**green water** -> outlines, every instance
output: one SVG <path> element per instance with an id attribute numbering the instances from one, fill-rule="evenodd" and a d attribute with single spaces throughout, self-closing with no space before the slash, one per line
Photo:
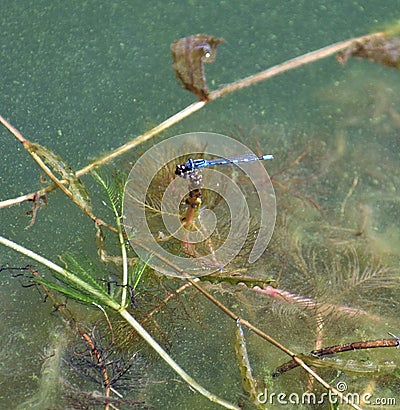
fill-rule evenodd
<path id="1" fill-rule="evenodd" d="M 175 39 L 196 33 L 205 33 L 225 38 L 226 42 L 219 47 L 216 64 L 206 66 L 207 78 L 212 89 L 302 54 L 338 41 L 365 34 L 397 17 L 398 1 L 259 1 L 184 1 L 168 2 L 110 1 L 3 1 L 0 22 L 0 113 L 29 139 L 49 147 L 64 157 L 73 168 L 80 168 L 96 157 L 121 145 L 192 103 L 196 99 L 179 85 L 172 68 L 170 45 Z M 284 155 L 295 146 L 299 153 L 311 141 L 323 141 L 327 150 L 322 153 L 345 151 L 344 159 L 309 190 L 324 208 L 338 207 L 351 186 L 355 175 L 360 175 L 355 203 L 349 202 L 352 217 L 357 218 L 359 202 L 374 213 L 371 230 L 375 232 L 374 241 L 368 244 L 379 256 L 398 264 L 400 246 L 398 180 L 399 161 L 398 118 L 400 78 L 397 71 L 365 62 L 352 61 L 342 68 L 331 57 L 215 101 L 168 131 L 164 137 L 192 131 L 208 131 L 236 136 L 253 148 L 262 147 L 264 152 L 280 153 L 271 167 L 272 174 L 281 168 Z M 0 278 L 1 333 L 0 372 L 0 408 L 13 408 L 38 392 L 41 358 L 51 328 L 60 322 L 37 292 L 21 287 L 19 282 L 3 271 Z M 176 329 L 171 330 L 171 353 L 186 370 L 216 394 L 234 402 L 241 393 L 240 375 L 237 371 L 232 343 L 234 329 L 221 314 L 198 298 L 189 319 L 177 319 Z M 35 226 L 27 231 L 29 204 L 0 210 L 1 234 L 53 259 L 66 250 L 81 252 L 96 258 L 93 224 L 58 192 L 49 195 L 47 207 L 40 211 Z M 8 132 L 1 127 L 0 200 L 13 198 L 41 187 L 38 168 Z M 145 371 L 151 379 L 167 382 L 148 389 L 146 399 L 155 409 L 217 408 L 179 382 L 163 363 L 153 361 Z M 311 350 L 313 345 L 292 340 L 276 318 L 270 320 L 276 327 L 271 330 L 266 322 L 265 310 L 256 309 L 244 312 L 294 350 Z M 393 294 L 388 294 L 386 307 L 380 311 L 387 319 L 388 327 L 378 324 L 376 333 L 355 333 L 354 339 L 387 337 L 386 330 L 395 332 L 399 310 Z M 292 221 L 298 219 L 300 232 L 308 230 L 300 224 L 303 219 L 315 222 L 314 210 L 300 206 L 293 211 L 290 228 L 296 231 Z M 0 265 L 25 266 L 27 260 L 2 247 L 0 254 Z M 256 352 L 261 343 L 253 338 L 257 371 L 261 375 L 265 366 Z M 279 353 L 273 360 L 275 366 L 286 359 Z M 96 190 L 89 176 L 83 181 Z M 107 214 L 97 203 L 99 215 Z M 263 259 L 264 269 L 268 271 L 268 259 Z M 267 354 L 277 355 L 272 348 Z"/>

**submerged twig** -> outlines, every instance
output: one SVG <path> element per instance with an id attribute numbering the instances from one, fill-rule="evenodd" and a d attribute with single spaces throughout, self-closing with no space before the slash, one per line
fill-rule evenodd
<path id="1" fill-rule="evenodd" d="M 340 209 L 340 213 L 341 217 L 343 217 L 345 212 L 345 208 L 349 199 L 353 194 L 357 186 L 358 182 L 358 176 L 355 176 L 351 187 L 349 191 L 345 197 L 343 201 Z"/>
<path id="2" fill-rule="evenodd" d="M 90 294 L 97 299 L 104 305 L 120 314 L 132 327 L 157 353 L 178 375 L 194 389 L 206 397 L 211 401 L 217 403 L 226 408 L 236 410 L 240 410 L 240 408 L 222 399 L 211 393 L 203 387 L 180 367 L 156 341 L 152 337 L 131 314 L 127 311 L 125 307 L 117 303 L 111 296 L 103 294 L 91 285 L 87 283 L 72 273 L 38 254 L 1 236 L 0 237 L 0 244 L 10 248 L 48 267 L 62 277 L 67 278 L 71 283 L 84 289 Z"/>
<path id="3" fill-rule="evenodd" d="M 312 369 L 297 355 L 281 343 L 246 320 L 240 317 L 219 301 L 206 290 L 198 283 L 198 278 L 191 278 L 181 269 L 166 258 L 159 255 L 154 255 L 158 258 L 172 268 L 191 284 L 194 287 L 198 290 L 228 316 L 236 322 L 239 320 L 241 324 L 246 326 L 256 334 L 276 347 L 288 355 L 310 375 L 316 379 L 320 384 L 333 394 L 339 397 L 345 403 L 358 410 L 362 410 L 360 407 L 353 403 L 345 396 L 321 377 Z M 146 245 L 132 238 L 131 241 L 145 250 L 150 252 Z"/>
<path id="4" fill-rule="evenodd" d="M 396 337 L 393 339 L 382 339 L 366 341 L 359 342 L 355 342 L 344 344 L 327 347 L 316 350 L 310 351 L 313 356 L 321 357 L 327 355 L 348 351 L 355 350 L 360 350 L 373 348 L 392 347 L 400 348 L 400 338 Z"/>
<path id="5" fill-rule="evenodd" d="M 47 200 L 45 196 L 40 197 L 37 193 L 36 193 L 32 201 L 33 202 L 32 211 L 28 214 L 31 214 L 31 220 L 28 226 L 25 227 L 25 229 L 29 229 L 35 224 L 36 220 L 37 213 L 42 204 L 42 203 L 47 204 Z"/>
<path id="6" fill-rule="evenodd" d="M 77 174 L 72 169 L 68 168 L 61 158 L 57 156 L 50 150 L 37 144 L 33 143 L 25 138 L 23 136 L 18 130 L 2 117 L 0 115 L 0 121 L 24 147 L 25 149 L 38 165 L 54 183 L 56 187 L 60 188 L 63 193 L 88 216 L 97 224 L 104 226 L 117 233 L 117 229 L 111 226 L 101 219 L 94 215 L 91 211 L 89 197 L 84 198 L 78 190 L 79 188 L 82 192 L 85 189 L 79 180 Z M 70 179 L 66 180 L 59 180 L 50 168 L 44 161 L 51 162 L 51 166 L 59 173 L 63 174 L 64 176 L 68 174 Z M 46 189 L 33 194 L 32 198 L 27 198 L 34 201 L 44 196 Z M 67 183 L 70 184 L 68 188 L 64 185 Z M 80 186 L 72 187 L 73 183 Z"/>
<path id="7" fill-rule="evenodd" d="M 302 355 L 302 359 L 311 365 L 316 365 L 317 362 L 321 366 L 325 365 L 322 361 L 318 362 L 315 361 L 314 358 L 320 358 L 325 356 L 344 352 L 348 351 L 369 349 L 374 348 L 400 347 L 400 339 L 396 337 L 392 339 L 382 339 L 365 341 L 355 342 L 344 344 L 327 347 L 316 350 L 310 351 L 310 356 L 306 355 Z M 292 360 L 282 365 L 275 369 L 271 376 L 276 377 L 299 366 L 300 365 L 293 360 Z"/>
<path id="8" fill-rule="evenodd" d="M 252 376 L 252 371 L 247 351 L 246 342 L 243 330 L 241 326 L 240 319 L 238 319 L 236 324 L 237 324 L 235 341 L 234 342 L 234 346 L 238 363 L 242 378 L 242 385 L 244 390 L 248 393 L 250 398 L 252 402 L 258 405 L 258 387 L 256 379 Z"/>
<path id="9" fill-rule="evenodd" d="M 132 140 L 101 158 L 94 161 L 76 172 L 78 178 L 94 169 L 111 161 L 169 128 L 202 108 L 208 103 L 225 95 L 239 90 L 301 66 L 325 58 L 345 49 L 355 42 L 365 40 L 374 36 L 380 37 L 385 33 L 375 33 L 339 42 L 317 50 L 292 59 L 256 74 L 234 82 L 209 93 L 208 97 L 209 101 L 198 101 L 190 105 L 161 123 L 152 129 L 136 137 Z M 12 206 L 34 198 L 35 193 L 31 193 L 12 199 L 0 202 L 0 208 Z M 0 116 L 0 121 L 12 134 L 15 128 Z M 57 186 L 52 185 L 37 193 L 43 195 L 57 188 Z"/>

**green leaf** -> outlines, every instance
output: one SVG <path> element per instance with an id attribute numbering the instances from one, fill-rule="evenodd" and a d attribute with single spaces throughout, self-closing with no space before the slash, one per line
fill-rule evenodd
<path id="1" fill-rule="evenodd" d="M 130 283 L 131 283 L 134 290 L 136 290 L 137 287 L 148 265 L 148 263 L 151 257 L 146 261 L 144 261 L 139 258 L 134 266 L 134 268 L 132 272 L 131 273 L 131 278 Z"/>
<path id="2" fill-rule="evenodd" d="M 53 281 L 43 278 L 35 278 L 35 281 L 68 297 L 69 298 L 82 302 L 91 304 L 96 301 L 92 296 L 88 296 L 85 292 L 81 292 L 77 291 L 70 287 L 65 287 L 56 283 Z"/>
<path id="3" fill-rule="evenodd" d="M 99 276 L 99 270 L 102 271 L 102 267 L 96 267 L 94 263 L 87 258 L 80 257 L 78 261 L 76 256 L 70 253 L 63 254 L 61 259 L 65 265 L 65 268 L 92 286 L 106 295 L 108 295 L 104 288 L 103 283 L 95 279 Z"/>
<path id="4" fill-rule="evenodd" d="M 126 175 L 120 172 L 116 172 L 112 177 L 111 181 L 108 177 L 103 177 L 95 171 L 91 173 L 96 180 L 102 187 L 107 195 L 109 202 L 114 214 L 118 218 L 122 216 L 122 209 L 124 190 L 126 179 Z"/>

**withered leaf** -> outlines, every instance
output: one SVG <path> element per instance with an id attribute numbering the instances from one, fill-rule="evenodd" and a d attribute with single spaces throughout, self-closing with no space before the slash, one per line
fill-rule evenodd
<path id="1" fill-rule="evenodd" d="M 29 143 L 29 149 L 37 154 L 53 172 L 59 174 L 61 178 L 67 181 L 69 190 L 77 203 L 84 209 L 91 210 L 91 201 L 87 190 L 81 180 L 76 175 L 74 170 L 58 155 L 48 148 L 35 143 Z"/>
<path id="2" fill-rule="evenodd" d="M 256 401 L 258 394 L 258 388 L 256 379 L 252 376 L 252 371 L 248 356 L 245 338 L 241 323 L 239 318 L 236 322 L 237 326 L 236 331 L 236 337 L 234 342 L 234 346 L 242 379 L 242 384 L 243 388 L 249 395 L 253 402 L 257 402 Z"/>
<path id="3" fill-rule="evenodd" d="M 358 41 L 353 43 L 346 49 L 337 54 L 338 63 L 345 64 L 351 56 L 363 58 L 369 61 L 376 62 L 388 67 L 392 67 L 400 69 L 400 39 L 397 37 L 393 37 L 380 35 L 376 35 L 370 37 L 363 41 Z"/>
<path id="4" fill-rule="evenodd" d="M 197 34 L 191 36 L 175 40 L 171 46 L 171 50 L 174 62 L 173 66 L 177 76 L 182 82 L 185 88 L 193 93 L 202 100 L 208 101 L 209 91 L 206 82 L 203 63 L 207 63 L 214 62 L 216 57 L 216 47 L 225 40 L 221 38 L 216 38 L 210 35 L 202 34 Z"/>

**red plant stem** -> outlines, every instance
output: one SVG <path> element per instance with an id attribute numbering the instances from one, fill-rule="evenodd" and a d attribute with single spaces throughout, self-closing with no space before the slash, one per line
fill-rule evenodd
<path id="1" fill-rule="evenodd" d="M 258 286 L 255 286 L 251 289 L 254 291 L 265 295 L 271 298 L 284 302 L 291 303 L 295 303 L 305 308 L 309 308 L 314 309 L 318 308 L 322 306 L 327 307 L 331 307 L 338 311 L 343 312 L 350 315 L 359 315 L 361 314 L 367 316 L 372 320 L 377 320 L 376 317 L 371 315 L 367 312 L 361 309 L 355 309 L 350 307 L 344 306 L 340 306 L 324 303 L 323 304 L 313 299 L 293 294 L 287 291 L 269 286 L 262 288 Z"/>
<path id="2" fill-rule="evenodd" d="M 75 324 L 75 328 L 86 342 L 97 360 L 97 364 L 101 369 L 103 379 L 103 383 L 105 390 L 105 396 L 108 397 L 110 396 L 110 391 L 109 378 L 106 367 L 102 358 L 101 354 L 96 347 L 94 343 L 88 334 L 78 325 L 73 317 L 70 312 L 56 301 L 56 299 L 52 293 L 46 286 L 42 284 L 42 288 L 46 294 L 52 302 L 54 307 L 71 323 L 69 324 Z M 40 274 L 32 267 L 27 264 L 26 269 L 30 271 L 34 277 L 40 278 Z M 107 403 L 106 408 L 109 407 Z"/>
<path id="3" fill-rule="evenodd" d="M 196 189 L 191 190 L 187 199 L 186 198 L 186 203 L 188 207 L 186 211 L 184 223 L 184 227 L 190 231 L 193 226 L 196 213 L 198 212 L 201 202 L 201 190 L 198 188 L 194 188 Z M 190 255 L 194 257 L 200 256 L 196 253 L 195 245 L 188 240 L 183 241 L 183 245 L 188 253 Z"/>

